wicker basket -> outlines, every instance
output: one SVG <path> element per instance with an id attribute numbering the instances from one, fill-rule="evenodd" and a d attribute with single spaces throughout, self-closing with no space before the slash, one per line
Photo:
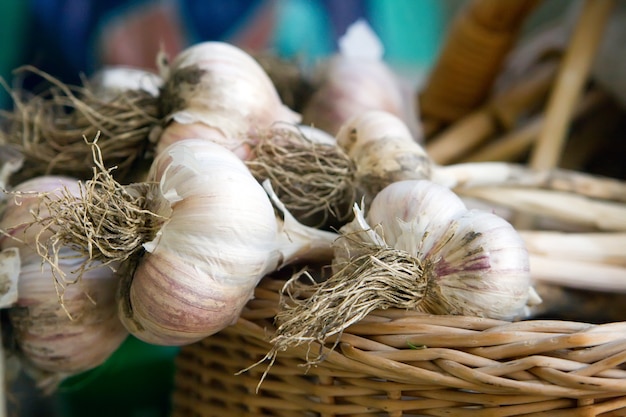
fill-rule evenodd
<path id="1" fill-rule="evenodd" d="M 240 320 L 233 326 L 196 344 L 183 347 L 177 359 L 173 411 L 173 416 L 507 416 L 626 416 L 626 323 L 594 324 L 556 320 L 535 320 L 508 322 L 470 317 L 429 315 L 408 311 L 393 310 L 377 311 L 358 324 L 347 329 L 337 347 L 332 351 L 332 341 L 323 348 L 327 356 L 324 361 L 313 367 L 304 366 L 308 349 L 319 349 L 320 345 L 302 346 L 279 353 L 263 382 L 259 384 L 268 364 L 264 362 L 244 373 L 239 372 L 263 359 L 270 349 L 269 338 L 274 330 L 273 319 L 277 311 L 282 280 L 268 277 L 258 287 L 255 299 L 248 304 Z"/>

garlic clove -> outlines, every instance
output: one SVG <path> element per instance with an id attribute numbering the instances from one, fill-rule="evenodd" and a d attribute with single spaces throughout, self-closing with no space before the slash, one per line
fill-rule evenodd
<path id="1" fill-rule="evenodd" d="M 491 213 L 478 210 L 470 210 L 455 218 L 448 233 L 444 238 L 445 244 L 433 246 L 430 253 L 424 254 L 425 259 L 434 259 L 433 278 L 436 282 L 436 304 L 440 306 L 435 312 L 439 312 L 511 320 L 522 317 L 532 292 L 529 261 L 529 257 L 523 241 L 510 224 L 503 219 Z"/>
<path id="2" fill-rule="evenodd" d="M 390 246 L 397 246 L 399 239 L 410 239 L 420 244 L 407 245 L 404 241 L 403 249 L 415 256 L 418 252 L 427 253 L 431 250 L 431 246 L 441 240 L 449 225 L 449 221 L 468 210 L 460 198 L 445 187 L 435 186 L 428 180 L 405 180 L 396 182 L 386 188 L 377 195 L 369 209 L 367 216 L 370 225 L 381 225 L 384 229 L 384 239 Z"/>
<path id="3" fill-rule="evenodd" d="M 9 310 L 9 315 L 18 347 L 27 364 L 47 373 L 57 373 L 67 376 L 92 369 L 101 364 L 118 348 L 128 334 L 116 316 L 115 299 L 117 280 L 109 267 L 95 268 L 85 273 L 81 279 L 81 284 L 67 285 L 63 290 L 63 302 L 59 301 L 50 266 L 37 263 L 31 263 L 23 266 L 20 276 L 18 292 L 19 296 L 17 304 Z M 75 266 L 73 262 L 66 266 L 62 261 L 60 267 L 70 276 Z"/>
<path id="4" fill-rule="evenodd" d="M 210 262 L 212 271 L 199 271 L 198 264 L 189 261 L 187 256 L 159 249 L 144 258 L 133 275 L 132 283 L 127 293 L 122 291 L 122 298 L 128 300 L 119 304 L 118 313 L 121 320 L 131 333 L 145 342 L 157 345 L 174 346 L 184 345 L 198 341 L 234 323 L 237 319 L 244 305 L 252 298 L 257 279 L 255 276 L 246 283 L 237 284 L 229 281 L 230 273 L 223 270 L 221 274 L 215 271 L 237 265 L 245 265 L 245 259 L 238 262 L 234 259 L 229 262 L 217 258 Z"/>
<path id="5" fill-rule="evenodd" d="M 346 121 L 365 112 L 373 110 L 385 111 L 398 117 L 408 126 L 413 136 L 421 138 L 421 131 L 414 109 L 411 89 L 403 85 L 399 78 L 383 59 L 384 49 L 380 40 L 366 21 L 361 19 L 353 23 L 339 40 L 339 53 L 322 63 L 316 70 L 313 81 L 318 87 L 303 109 L 303 123 L 313 125 L 335 136 Z"/>
<path id="6" fill-rule="evenodd" d="M 36 241 L 38 234 L 42 233 L 41 228 L 31 226 L 36 217 L 43 218 L 49 216 L 47 209 L 40 206 L 42 192 L 52 197 L 61 193 L 65 189 L 76 196 L 80 192 L 78 181 L 70 177 L 49 175 L 32 178 L 17 185 L 10 192 L 0 220 L 0 228 L 3 232 L 0 236 L 0 249 L 15 247 L 20 250 L 20 256 L 24 262 L 31 262 L 33 256 L 38 257 L 33 245 Z M 40 239 L 44 242 L 51 233 L 44 232 Z"/>

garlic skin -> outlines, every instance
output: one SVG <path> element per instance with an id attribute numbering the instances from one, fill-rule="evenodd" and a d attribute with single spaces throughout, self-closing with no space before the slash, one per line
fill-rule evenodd
<path id="1" fill-rule="evenodd" d="M 365 220 L 362 214 L 352 224 L 341 231 L 370 231 L 360 236 L 371 242 L 382 241 L 393 248 L 402 250 L 421 261 L 425 271 L 424 278 L 428 280 L 428 289 L 418 307 L 424 311 L 437 314 L 466 315 L 511 320 L 525 315 L 530 296 L 534 294 L 532 289 L 528 253 L 523 240 L 511 225 L 503 219 L 489 212 L 465 209 L 462 201 L 450 190 L 427 180 L 407 180 L 394 183 L 383 189 L 373 200 Z M 347 246 L 338 252 L 337 265 L 344 264 L 351 248 Z"/>
<path id="2" fill-rule="evenodd" d="M 164 80 L 157 74 L 143 69 L 126 66 L 106 66 L 95 72 L 89 79 L 89 84 L 93 89 L 93 93 L 104 99 L 112 99 L 122 93 L 129 91 L 143 91 L 156 98 L 158 96 Z"/>
<path id="3" fill-rule="evenodd" d="M 350 118 L 343 123 L 336 135 L 337 144 L 342 148 L 355 163 L 357 184 L 365 196 L 366 207 L 378 192 L 391 183 L 402 180 L 419 179 L 428 179 L 432 176 L 433 164 L 423 147 L 416 141 L 406 124 L 398 117 L 386 111 L 370 110 Z"/>
<path id="4" fill-rule="evenodd" d="M 172 143 L 183 138 L 200 137 L 191 133 L 183 134 L 172 132 L 171 129 L 181 129 L 175 125 L 193 126 L 197 133 L 199 124 L 219 131 L 223 139 L 229 139 L 221 144 L 233 151 L 237 150 L 246 159 L 247 140 L 254 135 L 256 129 L 266 128 L 276 122 L 298 123 L 301 119 L 300 115 L 283 104 L 270 78 L 257 61 L 250 55 L 236 46 L 221 42 L 208 41 L 196 44 L 182 51 L 171 63 L 162 65 L 161 75 L 165 81 L 161 94 L 161 102 L 166 125 L 158 140 L 156 151 L 157 155 Z"/>
<path id="5" fill-rule="evenodd" d="M 115 299 L 118 282 L 117 276 L 112 268 L 116 266 L 95 266 L 85 271 L 77 283 L 77 272 L 84 258 L 67 248 L 62 248 L 57 265 L 64 279 L 57 273 L 53 274 L 51 265 L 43 260 L 36 250 L 37 236 L 42 230 L 39 224 L 28 224 L 34 221 L 32 211 L 42 218 L 49 215 L 45 207 L 39 207 L 42 198 L 39 193 L 52 193 L 64 187 L 76 196 L 79 192 L 78 180 L 68 177 L 44 176 L 31 179 L 16 186 L 13 191 L 19 194 L 10 198 L 0 220 L 0 229 L 7 234 L 0 239 L 0 249 L 19 248 L 21 267 L 18 283 L 18 300 L 8 311 L 16 344 L 25 366 L 33 372 L 43 388 L 52 389 L 65 377 L 91 369 L 103 363 L 127 337 L 128 333 L 118 319 Z M 39 237 L 39 242 L 46 242 L 50 233 L 44 231 Z"/>
<path id="6" fill-rule="evenodd" d="M 120 319 L 132 334 L 148 343 L 172 346 L 192 343 L 210 335 L 234 323 L 262 277 L 285 263 L 299 258 L 303 252 L 314 252 L 318 247 L 296 233 L 305 229 L 291 226 L 288 216 L 284 223 L 278 221 L 268 194 L 252 175 L 241 159 L 228 149 L 204 139 L 186 139 L 174 143 L 155 158 L 148 179 L 158 184 L 148 208 L 167 219 L 153 241 L 144 244 L 146 252 L 140 260 L 131 280 L 122 290 L 118 310 Z M 325 240 L 326 252 L 332 252 L 330 239 Z"/>

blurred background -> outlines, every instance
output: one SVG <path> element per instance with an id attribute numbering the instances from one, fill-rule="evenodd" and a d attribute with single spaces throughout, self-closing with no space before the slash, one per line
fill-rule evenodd
<path id="1" fill-rule="evenodd" d="M 338 41 L 349 25 L 362 18 L 370 24 L 384 45 L 386 62 L 416 83 L 420 82 L 436 57 L 444 36 L 447 23 L 466 0 L 231 0 L 227 2 L 219 0 L 4 0 L 0 6 L 0 36 L 5 40 L 0 58 L 0 76 L 11 84 L 13 69 L 29 63 L 67 83 L 80 83 L 80 75 L 89 75 L 102 66 L 120 64 L 155 70 L 155 54 L 162 49 L 172 56 L 188 45 L 205 40 L 227 41 L 250 51 L 270 50 L 281 57 L 296 58 L 304 65 L 310 65 L 336 51 Z M 535 15 L 528 26 L 535 27 L 564 9 L 563 2 L 547 1 Z M 8 105 L 8 98 L 3 90 L 0 101 L 3 106 Z M 24 87 L 33 88 L 28 80 L 23 80 Z"/>

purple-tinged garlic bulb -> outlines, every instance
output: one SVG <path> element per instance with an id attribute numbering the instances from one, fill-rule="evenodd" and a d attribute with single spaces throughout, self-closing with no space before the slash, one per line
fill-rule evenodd
<path id="1" fill-rule="evenodd" d="M 61 248 L 56 254 L 56 259 L 45 260 L 40 253 L 53 233 L 34 220 L 53 216 L 41 202 L 44 194 L 50 197 L 61 190 L 77 196 L 81 192 L 78 181 L 72 178 L 55 176 L 43 176 L 28 180 L 15 187 L 0 220 L 0 228 L 4 234 L 0 239 L 0 249 L 18 248 L 21 260 L 21 269 L 18 281 L 18 297 L 16 303 L 8 309 L 8 315 L 17 352 L 25 368 L 31 372 L 41 387 L 50 390 L 66 377 L 95 368 L 103 363 L 120 345 L 129 334 L 118 319 L 115 299 L 118 283 L 114 265 L 91 264 L 86 270 L 81 267 L 85 258 L 68 247 Z"/>
<path id="2" fill-rule="evenodd" d="M 202 42 L 189 47 L 176 56 L 170 64 L 163 64 L 161 72 L 164 82 L 160 97 L 162 110 L 166 124 L 158 139 L 156 153 L 158 154 L 169 145 L 177 140 L 209 136 L 217 143 L 232 151 L 244 160 L 248 158 L 250 142 L 257 130 L 266 128 L 277 122 L 298 123 L 301 119 L 300 115 L 283 104 L 272 81 L 257 61 L 250 55 L 236 46 L 221 42 Z"/>

